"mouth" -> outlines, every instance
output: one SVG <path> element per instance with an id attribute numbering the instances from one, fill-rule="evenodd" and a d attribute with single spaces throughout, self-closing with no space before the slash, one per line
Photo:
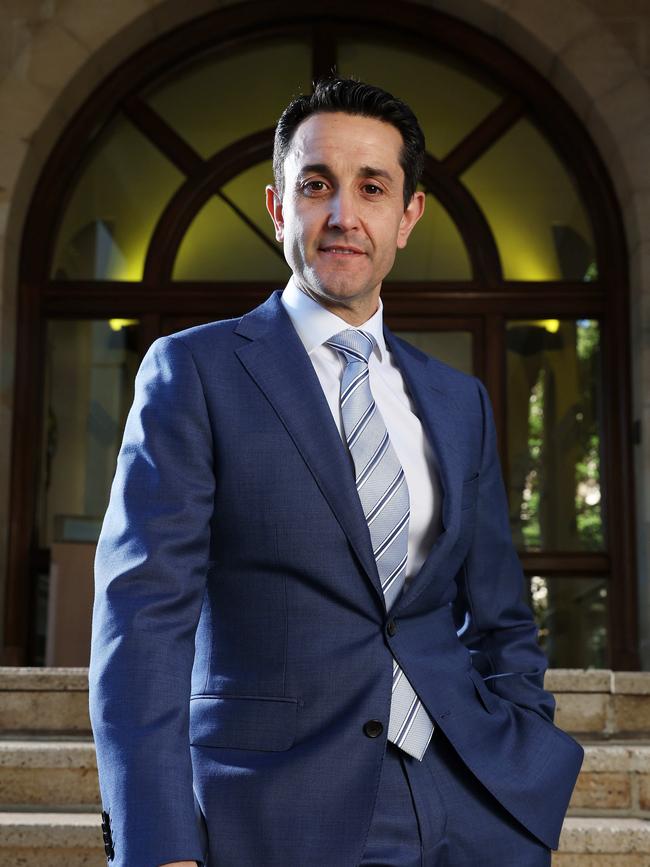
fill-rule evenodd
<path id="1" fill-rule="evenodd" d="M 323 245 L 318 248 L 321 253 L 338 256 L 361 256 L 365 255 L 364 251 L 357 247 L 349 245 Z"/>

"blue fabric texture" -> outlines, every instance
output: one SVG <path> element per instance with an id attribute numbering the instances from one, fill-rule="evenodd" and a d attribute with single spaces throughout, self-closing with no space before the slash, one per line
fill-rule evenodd
<path id="1" fill-rule="evenodd" d="M 103 807 L 110 817 L 115 867 L 153 867 L 173 860 L 207 861 L 209 867 L 252 865 L 278 867 L 355 867 L 360 864 L 372 819 L 386 747 L 394 656 L 462 765 L 509 814 L 546 847 L 555 847 L 582 758 L 582 748 L 553 725 L 553 698 L 542 688 L 545 664 L 530 611 L 522 602 L 523 575 L 512 545 L 490 405 L 481 383 L 430 358 L 386 332 L 386 340 L 403 374 L 440 466 L 443 530 L 417 576 L 388 614 L 349 454 L 340 437 L 308 357 L 276 293 L 265 304 L 240 319 L 202 326 L 156 341 L 141 364 L 97 555 L 90 679 L 90 710 L 96 745 Z"/>
<path id="2" fill-rule="evenodd" d="M 460 760 L 441 732 L 435 732 L 421 764 L 389 745 L 384 760 L 380 785 L 369 833 L 360 867 L 488 867 L 551 867 L 551 850 L 516 821 L 487 791 Z"/>

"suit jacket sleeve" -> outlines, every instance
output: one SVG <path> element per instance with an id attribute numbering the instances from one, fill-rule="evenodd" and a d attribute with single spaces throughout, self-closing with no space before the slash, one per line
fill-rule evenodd
<path id="1" fill-rule="evenodd" d="M 180 338 L 163 338 L 155 343 L 145 357 L 136 380 L 134 403 L 130 412 L 96 558 L 96 587 L 90 672 L 90 706 L 104 809 L 110 814 L 115 866 L 156 865 L 175 860 L 203 860 L 200 831 L 193 795 L 189 737 L 189 705 L 195 634 L 205 588 L 214 488 L 211 430 L 202 385 L 191 353 Z"/>
<path id="2" fill-rule="evenodd" d="M 537 628 L 529 607 L 523 599 L 524 577 L 520 563 L 512 542 L 506 494 L 497 450 L 495 428 L 490 401 L 484 386 L 477 380 L 483 417 L 482 454 L 479 472 L 479 484 L 475 531 L 472 544 L 461 571 L 459 602 L 470 614 L 470 627 L 463 639 L 474 654 L 474 663 L 484 676 L 486 685 L 500 697 L 537 712 L 549 721 L 553 720 L 555 703 L 552 695 L 542 688 L 547 661 L 537 642 Z"/>

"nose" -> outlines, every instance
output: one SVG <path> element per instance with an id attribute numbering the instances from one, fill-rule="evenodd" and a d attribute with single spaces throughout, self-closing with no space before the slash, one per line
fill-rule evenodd
<path id="1" fill-rule="evenodd" d="M 359 223 L 359 219 L 353 194 L 347 191 L 339 190 L 330 200 L 330 212 L 328 220 L 328 228 L 337 228 L 343 231 L 349 231 L 358 227 Z"/>

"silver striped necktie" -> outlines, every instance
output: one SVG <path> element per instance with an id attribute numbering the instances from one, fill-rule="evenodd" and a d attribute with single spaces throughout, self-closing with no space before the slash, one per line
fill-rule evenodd
<path id="1" fill-rule="evenodd" d="M 371 541 L 387 609 L 391 608 L 401 592 L 405 581 L 408 548 L 409 494 L 404 471 L 391 444 L 385 424 L 377 407 L 370 388 L 368 362 L 375 344 L 371 336 L 360 330 L 346 329 L 326 342 L 342 356 L 346 363 L 341 382 L 340 403 L 343 431 L 354 463 L 357 490 L 369 528 Z M 431 738 L 433 724 L 421 702 L 397 661 L 393 659 L 393 677 L 388 739 L 404 751 L 421 761 Z"/>

